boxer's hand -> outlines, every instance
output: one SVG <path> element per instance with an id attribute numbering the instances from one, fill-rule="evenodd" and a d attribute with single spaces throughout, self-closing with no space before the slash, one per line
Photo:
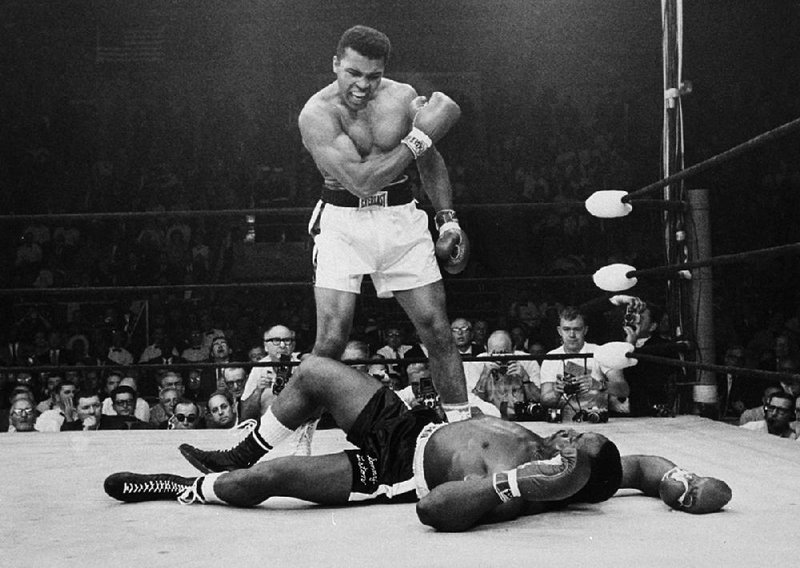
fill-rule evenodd
<path id="1" fill-rule="evenodd" d="M 439 236 L 435 246 L 436 255 L 441 262 L 444 269 L 451 274 L 457 274 L 464 270 L 469 260 L 470 245 L 466 233 L 461 229 L 454 211 L 449 209 L 444 209 L 437 212 L 435 216 L 435 221 Z"/>
<path id="2" fill-rule="evenodd" d="M 665 503 L 674 509 L 694 514 L 703 514 L 718 511 L 730 501 L 732 494 L 730 487 L 723 481 L 710 477 L 701 477 L 676 467 L 664 474 L 659 485 L 659 495 Z"/>
<path id="3" fill-rule="evenodd" d="M 441 139 L 458 120 L 461 114 L 460 106 L 442 92 L 434 92 L 429 99 L 418 97 L 411 102 L 411 108 L 414 113 L 413 126 L 421 130 L 435 143 Z"/>
<path id="4" fill-rule="evenodd" d="M 414 117 L 411 131 L 401 141 L 412 153 L 416 159 L 423 155 L 429 148 L 445 135 L 450 128 L 455 124 L 460 116 L 460 109 L 454 101 L 442 93 L 436 91 L 429 99 L 418 97 L 411 101 L 409 111 Z"/>
<path id="5" fill-rule="evenodd" d="M 515 469 L 494 474 L 493 482 L 495 490 L 504 502 L 513 497 L 520 497 L 529 501 L 554 501 L 568 498 L 581 489 L 589 479 L 590 471 L 589 459 L 571 444 L 561 449 L 560 455 L 550 460 L 528 462 L 519 466 Z"/>

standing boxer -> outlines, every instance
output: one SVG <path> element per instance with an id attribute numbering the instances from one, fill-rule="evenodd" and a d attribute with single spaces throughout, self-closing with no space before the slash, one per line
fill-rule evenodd
<path id="1" fill-rule="evenodd" d="M 317 316 L 317 337 L 312 353 L 338 359 L 350 335 L 356 302 L 364 274 L 370 274 L 379 297 L 395 296 L 416 328 L 420 338 L 429 350 L 432 376 L 450 421 L 470 417 L 462 365 L 450 334 L 441 275 L 435 259 L 438 255 L 447 271 L 460 272 L 467 262 L 468 243 L 452 208 L 452 192 L 445 164 L 434 145 L 459 120 L 460 107 L 444 94 L 436 92 L 428 99 L 418 96 L 412 86 L 384 78 L 384 69 L 390 54 L 390 41 L 383 33 L 369 27 L 354 26 L 343 33 L 332 61 L 336 80 L 312 96 L 298 118 L 303 141 L 324 178 L 322 195 L 309 226 L 315 238 L 315 293 Z M 416 206 L 405 170 L 415 163 L 425 191 L 437 211 L 435 218 L 439 236 L 435 249 L 427 230 L 427 215 Z"/>

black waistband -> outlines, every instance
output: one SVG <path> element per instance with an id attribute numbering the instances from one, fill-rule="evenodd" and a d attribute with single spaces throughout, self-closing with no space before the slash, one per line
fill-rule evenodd
<path id="1" fill-rule="evenodd" d="M 341 207 L 347 207 L 358 208 L 362 200 L 345 190 L 332 190 L 323 186 L 321 197 L 322 201 L 328 204 Z M 388 186 L 385 190 L 387 193 L 387 205 L 392 206 L 403 205 L 412 202 L 414 198 L 411 189 L 411 185 L 410 181 L 406 180 L 395 185 Z"/>

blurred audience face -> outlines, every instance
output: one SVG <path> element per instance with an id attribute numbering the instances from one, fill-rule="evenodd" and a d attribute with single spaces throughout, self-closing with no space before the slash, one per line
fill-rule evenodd
<path id="1" fill-rule="evenodd" d="M 770 433 L 779 435 L 786 430 L 794 419 L 794 401 L 784 397 L 772 396 L 765 406 L 765 420 L 767 424 L 767 428 Z"/>
<path id="2" fill-rule="evenodd" d="M 113 407 L 119 416 L 134 416 L 136 401 L 136 397 L 128 392 L 123 392 L 116 395 L 112 402 Z"/>
<path id="3" fill-rule="evenodd" d="M 235 421 L 234 409 L 224 395 L 218 394 L 211 397 L 208 402 L 209 418 L 212 426 L 220 428 L 229 428 L 233 426 Z"/>
<path id="4" fill-rule="evenodd" d="M 187 388 L 189 392 L 195 393 L 201 390 L 202 382 L 202 372 L 198 369 L 193 369 L 189 371 L 187 381 Z"/>
<path id="5" fill-rule="evenodd" d="M 233 396 L 236 401 L 240 400 L 247 379 L 246 372 L 243 368 L 225 368 L 223 371 L 224 382 L 227 389 Z"/>
<path id="6" fill-rule="evenodd" d="M 74 402 L 74 395 L 77 389 L 75 385 L 71 383 L 61 383 L 58 387 L 58 391 L 57 402 L 62 409 L 68 405 L 72 405 Z"/>
<path id="7" fill-rule="evenodd" d="M 99 422 L 101 418 L 102 408 L 102 404 L 98 395 L 96 395 L 89 397 L 79 397 L 76 407 L 77 416 L 78 420 L 86 424 L 87 419 L 93 419 L 94 423 L 89 426 L 96 426 Z"/>
<path id="8" fill-rule="evenodd" d="M 63 380 L 61 376 L 57 375 L 52 375 L 47 377 L 47 380 L 45 389 L 45 393 L 53 398 L 57 391 L 57 387 Z"/>
<path id="9" fill-rule="evenodd" d="M 178 392 L 175 388 L 165 388 L 160 391 L 159 396 L 159 401 L 166 411 L 168 416 L 173 416 L 175 407 L 180 396 Z"/>
<path id="10" fill-rule="evenodd" d="M 197 406 L 193 403 L 187 403 L 178 403 L 175 408 L 175 413 L 171 419 L 174 429 L 196 429 L 200 418 Z"/>
<path id="11" fill-rule="evenodd" d="M 185 389 L 182 378 L 176 373 L 172 371 L 168 371 L 160 378 L 160 385 L 161 389 L 175 389 L 178 393 L 179 397 L 184 395 Z"/>
<path id="12" fill-rule="evenodd" d="M 257 362 L 267 356 L 267 352 L 263 346 L 256 346 L 249 350 L 248 357 L 249 361 L 253 362 Z"/>
<path id="13" fill-rule="evenodd" d="M 462 351 L 468 348 L 472 341 L 472 337 L 471 324 L 466 319 L 458 318 L 451 323 L 451 332 L 457 347 Z"/>
<path id="14" fill-rule="evenodd" d="M 227 341 L 224 337 L 218 337 L 212 342 L 211 351 L 211 355 L 213 359 L 222 360 L 226 360 L 230 355 L 231 351 Z"/>
<path id="15" fill-rule="evenodd" d="M 403 339 L 403 335 L 401 329 L 396 327 L 388 327 L 385 333 L 387 347 L 388 346 L 393 349 L 397 349 L 402 345 Z"/>
<path id="16" fill-rule="evenodd" d="M 488 326 L 488 322 L 484 320 L 476 320 L 473 325 L 472 330 L 472 341 L 480 345 L 485 346 L 488 337 L 489 331 Z"/>
<path id="17" fill-rule="evenodd" d="M 115 373 L 111 373 L 113 374 L 108 375 L 105 381 L 105 387 L 106 393 L 110 394 L 113 390 L 119 386 L 122 379 L 121 375 Z"/>
<path id="18" fill-rule="evenodd" d="M 16 399 L 12 404 L 10 410 L 10 424 L 16 431 L 20 432 L 33 431 L 36 419 L 34 407 L 32 401 L 25 397 Z"/>
<path id="19" fill-rule="evenodd" d="M 341 357 L 342 361 L 349 360 L 359 360 L 368 359 L 370 355 L 368 347 L 365 342 L 357 340 L 350 340 L 346 345 Z M 349 364 L 354 369 L 364 373 L 368 372 L 368 364 Z"/>
<path id="20" fill-rule="evenodd" d="M 265 331 L 263 338 L 263 344 L 268 357 L 273 361 L 279 361 L 282 355 L 291 355 L 294 349 L 295 341 L 295 334 L 288 328 L 282 325 L 277 325 Z"/>

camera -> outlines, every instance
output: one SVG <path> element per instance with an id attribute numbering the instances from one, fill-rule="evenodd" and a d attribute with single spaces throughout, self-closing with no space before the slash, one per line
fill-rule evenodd
<path id="1" fill-rule="evenodd" d="M 564 382 L 564 394 L 568 396 L 574 395 L 578 393 L 580 389 L 580 384 L 573 375 L 565 373 L 563 380 Z"/>
<path id="2" fill-rule="evenodd" d="M 594 407 L 587 410 L 581 410 L 575 413 L 573 417 L 573 421 L 578 422 L 600 423 L 604 423 L 608 422 L 608 411 L 597 407 Z"/>
<path id="3" fill-rule="evenodd" d="M 656 404 L 651 406 L 651 416 L 656 417 L 674 417 L 674 415 L 670 409 L 666 405 L 662 404 Z"/>
<path id="4" fill-rule="evenodd" d="M 493 370 L 495 371 L 497 375 L 506 375 L 508 371 L 509 366 L 507 361 L 496 361 L 497 367 L 497 368 Z"/>
<path id="5" fill-rule="evenodd" d="M 439 398 L 438 394 L 434 388 L 432 379 L 429 377 L 421 377 L 419 384 L 419 397 L 422 401 L 422 403 L 425 407 L 433 409 L 438 406 Z"/>
<path id="6" fill-rule="evenodd" d="M 638 325 L 641 320 L 641 315 L 640 310 L 636 309 L 633 303 L 628 303 L 626 309 L 623 319 L 624 326 L 634 328 Z"/>
<path id="7" fill-rule="evenodd" d="M 518 401 L 514 403 L 514 412 L 516 421 L 546 421 L 548 417 L 550 409 L 546 408 L 539 403 Z"/>
<path id="8" fill-rule="evenodd" d="M 288 382 L 291 375 L 292 369 L 291 365 L 285 364 L 276 367 L 276 375 L 273 384 L 272 390 L 274 395 L 278 395 L 284 388 Z M 283 354 L 279 356 L 282 363 L 289 363 L 291 360 L 291 355 Z"/>

